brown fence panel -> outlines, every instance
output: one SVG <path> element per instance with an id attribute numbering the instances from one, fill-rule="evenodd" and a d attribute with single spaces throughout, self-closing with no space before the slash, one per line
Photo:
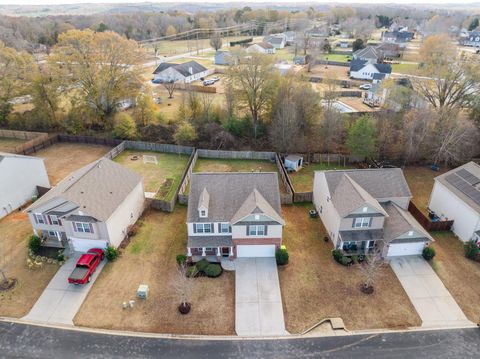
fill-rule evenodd
<path id="1" fill-rule="evenodd" d="M 280 157 L 276 152 L 275 155 L 275 160 L 279 174 L 284 186 L 286 192 L 285 194 L 281 193 L 281 203 L 284 204 L 291 204 L 294 202 L 293 191 L 293 187 L 289 178 L 286 170 L 283 163 L 280 158 Z"/>
<path id="2" fill-rule="evenodd" d="M 293 197 L 293 202 L 296 203 L 309 202 L 313 202 L 313 192 L 295 192 L 294 190 Z"/>
<path id="3" fill-rule="evenodd" d="M 447 231 L 451 230 L 451 228 L 454 222 L 453 220 L 445 221 L 441 221 L 433 222 L 426 216 L 415 206 L 413 202 L 410 202 L 408 209 L 412 215 L 426 230 L 431 231 Z"/>
<path id="4" fill-rule="evenodd" d="M 118 146 L 115 147 L 106 154 L 103 156 L 105 157 L 111 160 L 112 160 L 118 156 L 118 155 L 124 151 L 126 147 L 126 143 L 125 142 L 121 142 Z"/>
<path id="5" fill-rule="evenodd" d="M 171 201 L 167 201 L 158 199 L 154 199 L 156 198 L 150 200 L 150 206 L 154 209 L 172 213 L 174 210 L 175 205 L 176 201 L 176 196 L 174 196 Z"/>

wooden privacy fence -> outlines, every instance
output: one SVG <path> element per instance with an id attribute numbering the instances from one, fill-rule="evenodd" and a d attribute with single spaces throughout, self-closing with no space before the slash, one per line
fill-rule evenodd
<path id="1" fill-rule="evenodd" d="M 28 148 L 37 145 L 42 142 L 48 140 L 48 133 L 40 132 L 20 131 L 14 130 L 0 129 L 0 137 L 7 138 L 17 139 L 22 140 L 27 141 L 16 146 L 12 151 L 17 154 L 22 154 Z"/>
<path id="2" fill-rule="evenodd" d="M 431 231 L 447 231 L 451 230 L 451 228 L 454 222 L 453 220 L 443 221 L 432 222 L 427 216 L 425 216 L 423 212 L 415 206 L 413 202 L 410 202 L 408 209 L 412 215 L 426 230 Z"/>
<path id="3" fill-rule="evenodd" d="M 291 204 L 294 202 L 294 198 L 293 187 L 290 180 L 288 176 L 288 174 L 283 162 L 280 157 L 276 152 L 275 155 L 275 160 L 279 174 L 284 186 L 285 190 L 286 193 L 280 193 L 281 201 L 282 204 Z"/>

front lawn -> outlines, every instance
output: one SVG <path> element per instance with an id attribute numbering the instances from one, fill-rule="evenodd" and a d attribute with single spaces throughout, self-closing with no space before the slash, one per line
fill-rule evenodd
<path id="1" fill-rule="evenodd" d="M 415 74 L 418 70 L 418 64 L 406 63 L 402 63 L 398 64 L 393 64 L 392 67 L 392 72 L 394 73 L 407 74 Z"/>
<path id="2" fill-rule="evenodd" d="M 374 295 L 364 295 L 359 288 L 363 278 L 356 264 L 352 267 L 345 267 L 335 262 L 331 256 L 332 244 L 324 242 L 325 231 L 320 219 L 310 219 L 307 214 L 312 204 L 285 206 L 281 209 L 287 224 L 284 229 L 283 242 L 286 246 L 290 256 L 289 265 L 278 268 L 287 330 L 291 333 L 299 333 L 326 317 L 341 317 L 349 330 L 362 329 L 385 328 L 397 329 L 421 325 L 421 321 L 409 299 L 391 268 L 386 266 L 381 277 L 376 283 Z"/>
<path id="3" fill-rule="evenodd" d="M 147 151 L 125 150 L 113 160 L 116 162 L 140 174 L 144 179 L 145 192 L 156 192 L 160 190 L 157 198 L 169 200 L 173 195 L 180 184 L 182 175 L 188 163 L 189 155 L 166 153 Z M 144 155 L 149 156 L 155 156 L 157 163 L 148 162 L 144 164 Z M 138 156 L 135 161 L 132 156 Z"/>
<path id="4" fill-rule="evenodd" d="M 172 282 L 176 277 L 176 255 L 186 251 L 187 232 L 185 223 L 187 208 L 179 205 L 173 213 L 151 211 L 146 214 L 139 231 L 117 261 L 106 265 L 73 321 L 76 325 L 111 329 L 163 333 L 211 335 L 233 335 L 235 324 L 235 293 L 234 272 L 225 272 L 218 278 L 201 277 L 195 279 L 194 293 L 190 300 L 193 310 L 187 315 L 183 316 L 178 312 L 179 298 L 177 294 L 172 288 Z M 136 290 L 140 284 L 148 284 L 150 289 L 148 299 L 142 300 L 135 298 Z M 122 303 L 133 299 L 137 301 L 134 308 L 123 309 Z"/>
<path id="5" fill-rule="evenodd" d="M 463 248 L 463 243 L 451 232 L 432 232 L 436 242 L 433 245 L 436 251 L 436 256 L 433 260 L 432 265 L 435 271 L 461 308 L 469 320 L 475 323 L 480 323 L 480 263 L 465 258 Z"/>
<path id="6" fill-rule="evenodd" d="M 299 172 L 293 172 L 288 174 L 291 182 L 296 192 L 309 192 L 313 191 L 314 172 L 324 170 L 342 170 L 344 169 L 355 168 L 351 166 L 346 166 L 340 165 L 336 163 L 312 163 L 307 166 L 303 167 Z"/>

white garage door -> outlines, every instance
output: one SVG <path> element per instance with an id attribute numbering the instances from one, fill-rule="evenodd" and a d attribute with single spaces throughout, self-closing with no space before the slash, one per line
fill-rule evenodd
<path id="1" fill-rule="evenodd" d="M 412 243 L 404 243 L 390 244 L 388 252 L 388 256 L 397 256 L 414 255 L 418 255 L 422 254 L 423 248 L 425 247 L 425 243 L 423 242 L 414 242 Z"/>
<path id="2" fill-rule="evenodd" d="M 103 249 L 107 247 L 107 241 L 103 240 L 92 240 L 84 239 L 70 238 L 69 242 L 72 250 L 76 251 L 77 252 L 87 252 L 89 249 L 94 248 L 101 248 Z"/>
<path id="3" fill-rule="evenodd" d="M 242 257 L 274 257 L 275 255 L 275 245 L 237 245 L 237 257 L 241 258 Z"/>

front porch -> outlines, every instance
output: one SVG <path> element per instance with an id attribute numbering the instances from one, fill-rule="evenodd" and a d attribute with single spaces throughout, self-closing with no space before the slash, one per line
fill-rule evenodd
<path id="1" fill-rule="evenodd" d="M 342 242 L 339 247 L 343 251 L 345 256 L 362 255 L 370 255 L 374 253 L 379 246 L 376 241 L 366 240 L 368 241 L 356 241 Z"/>
<path id="2" fill-rule="evenodd" d="M 234 255 L 233 246 L 229 246 L 225 247 L 187 247 L 187 258 L 193 262 L 197 262 L 203 259 L 207 260 L 209 262 L 221 262 L 222 258 L 233 258 Z"/>
<path id="3" fill-rule="evenodd" d="M 62 249 L 68 248 L 68 241 L 65 232 L 55 231 L 42 231 L 34 229 L 34 234 L 41 239 L 41 245 L 45 247 L 57 248 Z"/>

